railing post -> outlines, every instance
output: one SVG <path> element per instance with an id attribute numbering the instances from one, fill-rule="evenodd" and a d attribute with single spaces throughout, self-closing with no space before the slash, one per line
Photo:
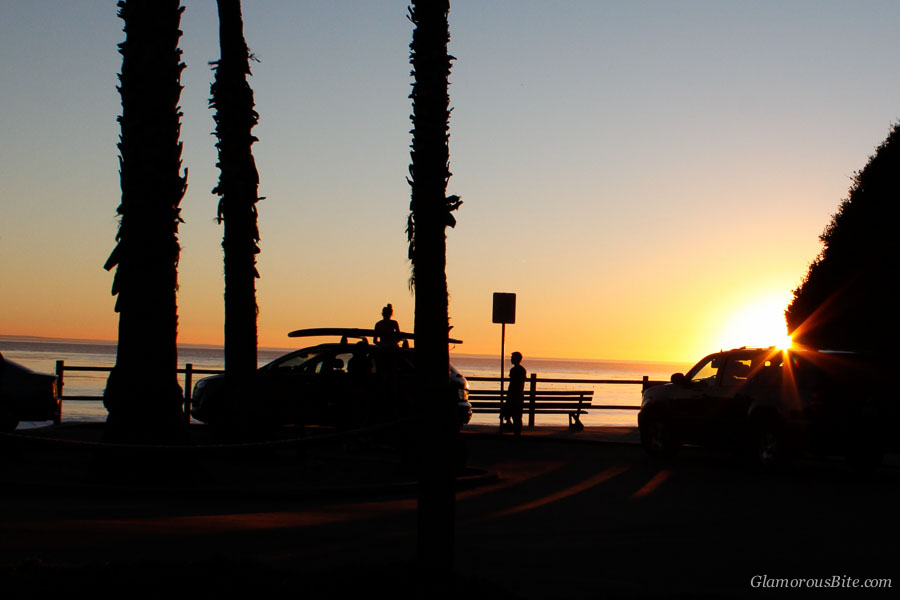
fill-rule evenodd
<path id="1" fill-rule="evenodd" d="M 185 368 L 184 406 L 184 416 L 186 424 L 190 425 L 190 416 L 192 396 L 192 370 L 193 366 L 192 363 L 186 363 Z"/>
<path id="2" fill-rule="evenodd" d="M 642 378 L 642 393 L 648 388 L 649 378 L 649 376 L 645 375 Z"/>
<path id="3" fill-rule="evenodd" d="M 529 417 L 528 426 L 530 429 L 535 427 L 535 415 L 536 389 L 537 377 L 536 373 L 531 373 L 530 377 L 529 404 Z"/>
<path id="4" fill-rule="evenodd" d="M 62 408 L 63 386 L 64 360 L 56 360 L 56 371 L 57 381 L 56 385 L 57 395 L 57 409 L 54 421 L 55 425 L 61 423 Z"/>

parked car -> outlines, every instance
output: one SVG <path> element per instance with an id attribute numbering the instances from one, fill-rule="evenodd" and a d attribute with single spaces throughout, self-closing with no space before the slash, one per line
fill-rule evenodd
<path id="1" fill-rule="evenodd" d="M 407 346 L 412 334 L 400 333 L 405 347 L 373 345 L 367 342 L 374 334 L 373 330 L 331 328 L 294 331 L 292 337 L 332 335 L 341 336 L 340 342 L 320 344 L 291 352 L 256 370 L 251 392 L 255 410 L 272 423 L 345 427 L 385 421 L 411 413 L 411 406 L 415 392 L 415 349 Z M 197 381 L 192 393 L 192 417 L 205 423 L 215 424 L 225 419 L 232 408 L 228 406 L 225 375 L 215 375 Z M 449 374 L 448 403 L 452 403 L 460 426 L 469 422 L 472 412 L 466 379 L 451 365 Z"/>
<path id="2" fill-rule="evenodd" d="M 17 363 L 6 359 L 0 353 L 0 431 L 14 431 L 20 421 L 44 421 L 57 419 L 59 414 L 59 402 L 56 392 L 56 375 L 37 373 Z"/>
<path id="3" fill-rule="evenodd" d="M 764 467 L 774 467 L 796 453 L 843 454 L 857 464 L 874 464 L 880 461 L 889 439 L 890 424 L 897 418 L 896 392 L 888 379 L 898 372 L 896 359 L 845 352 L 804 349 L 742 348 L 707 355 L 685 374 L 674 373 L 669 384 L 649 388 L 644 391 L 638 419 L 642 443 L 648 454 L 659 457 L 671 457 L 683 443 L 748 451 L 754 461 Z"/>

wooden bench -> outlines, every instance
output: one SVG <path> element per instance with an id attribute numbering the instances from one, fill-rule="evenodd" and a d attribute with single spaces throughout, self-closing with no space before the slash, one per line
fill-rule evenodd
<path id="1" fill-rule="evenodd" d="M 587 413 L 591 405 L 594 390 L 525 390 L 524 413 L 528 415 L 528 427 L 534 427 L 536 414 L 566 414 L 569 418 L 569 428 L 575 431 L 580 431 L 584 429 L 579 416 Z M 500 414 L 500 389 L 484 390 L 469 390 L 469 400 L 472 406 L 473 413 L 492 414 Z M 504 392 L 504 404 L 507 399 Z"/>

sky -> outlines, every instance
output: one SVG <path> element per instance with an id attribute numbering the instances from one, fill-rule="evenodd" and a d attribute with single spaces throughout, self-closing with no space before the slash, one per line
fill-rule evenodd
<path id="1" fill-rule="evenodd" d="M 517 293 L 516 323 L 506 327 L 506 348 L 534 357 L 691 361 L 722 347 L 776 343 L 785 332 L 781 313 L 820 248 L 819 236 L 860 170 L 900 116 L 900 2 L 887 1 L 647 1 L 451 0 L 451 172 L 448 193 L 462 196 L 457 227 L 447 233 L 451 324 L 461 352 L 497 354 L 501 327 L 491 322 L 492 292 Z M 404 229 L 409 205 L 410 23 L 401 0 L 243 0 L 245 36 L 257 59 L 251 80 L 260 117 L 254 153 L 260 174 L 259 345 L 292 348 L 287 332 L 304 327 L 371 327 L 389 301 L 403 330 L 412 330 L 414 313 Z M 118 321 L 110 291 L 113 274 L 101 268 L 114 246 L 120 197 L 117 151 L 122 24 L 112 0 L 5 0 L 0 5 L 0 334 L 115 340 Z M 180 229 L 179 342 L 219 344 L 223 338 L 222 228 L 216 222 L 214 123 L 208 105 L 211 61 L 219 57 L 215 1 L 186 0 L 182 24 L 184 165 L 190 170 Z"/>

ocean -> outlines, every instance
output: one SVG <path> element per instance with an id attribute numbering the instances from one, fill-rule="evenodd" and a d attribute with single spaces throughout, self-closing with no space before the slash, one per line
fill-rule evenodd
<path id="1" fill-rule="evenodd" d="M 646 375 L 651 380 L 668 380 L 672 372 L 685 372 L 690 364 L 641 361 L 527 358 L 522 363 L 528 372 L 537 374 L 539 389 L 594 389 L 594 403 L 627 406 L 639 406 L 641 386 L 632 384 L 542 383 L 540 379 L 613 380 L 639 380 Z M 57 360 L 63 360 L 67 366 L 112 367 L 115 363 L 116 344 L 111 342 L 40 339 L 0 339 L 0 350 L 4 357 L 39 372 L 55 373 Z M 101 396 L 105 386 L 108 372 L 66 372 L 64 378 L 64 396 Z M 500 377 L 500 356 L 491 356 L 451 353 L 451 361 L 462 374 L 469 377 Z M 224 364 L 223 348 L 218 346 L 179 345 L 179 367 L 191 362 L 194 369 L 222 369 Z M 62 422 L 106 420 L 106 411 L 100 401 L 63 401 Z M 585 425 L 636 425 L 636 410 L 594 410 L 581 418 Z M 261 366 L 288 352 L 291 348 L 259 348 L 258 361 Z M 566 415 L 539 415 L 536 425 L 555 425 L 568 423 Z M 474 423 L 497 423 L 497 415 L 474 415 Z M 483 389 L 498 386 L 496 382 L 471 381 L 469 387 Z M 21 423 L 20 427 L 36 427 L 45 423 Z M 506 373 L 511 367 L 507 359 Z M 183 386 L 183 374 L 178 382 Z M 194 375 L 194 383 L 201 376 Z"/>

